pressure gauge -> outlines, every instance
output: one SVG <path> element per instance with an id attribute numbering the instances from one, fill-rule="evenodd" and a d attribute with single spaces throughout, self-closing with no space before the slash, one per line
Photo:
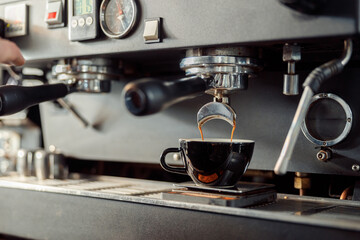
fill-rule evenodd
<path id="1" fill-rule="evenodd" d="M 100 7 L 100 24 L 101 28 L 106 35 L 111 38 L 121 38 L 127 35 L 132 29 L 135 23 L 137 11 L 136 6 L 134 0 L 103 0 Z"/>

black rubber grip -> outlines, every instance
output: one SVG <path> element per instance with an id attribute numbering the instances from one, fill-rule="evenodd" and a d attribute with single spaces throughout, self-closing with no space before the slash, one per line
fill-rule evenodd
<path id="1" fill-rule="evenodd" d="M 127 108 L 133 115 L 140 116 L 149 115 L 160 111 L 180 101 L 200 95 L 206 90 L 207 85 L 205 80 L 195 76 L 186 78 L 178 79 L 174 81 L 163 81 L 156 79 L 145 79 L 132 82 L 126 85 L 124 89 L 125 101 Z"/>
<path id="2" fill-rule="evenodd" d="M 324 64 L 321 66 L 313 70 L 305 80 L 303 84 L 303 87 L 309 86 L 311 88 L 314 93 L 317 93 L 324 82 L 335 75 L 341 73 L 344 67 L 339 60 L 336 59 Z"/>
<path id="3" fill-rule="evenodd" d="M 49 85 L 44 85 L 31 87 L 13 86 L 9 85 L 0 87 L 0 116 L 8 115 L 16 113 L 29 107 L 45 101 L 54 100 L 66 96 L 69 92 L 68 87 L 64 84 L 53 84 Z"/>

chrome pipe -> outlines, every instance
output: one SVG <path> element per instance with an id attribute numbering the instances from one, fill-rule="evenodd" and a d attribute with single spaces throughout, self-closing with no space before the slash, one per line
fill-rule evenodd
<path id="1" fill-rule="evenodd" d="M 301 128 L 301 125 L 307 113 L 307 111 L 311 102 L 312 97 L 314 94 L 311 88 L 306 86 L 302 95 L 289 131 L 286 138 L 279 158 L 275 166 L 274 171 L 277 175 L 282 175 L 286 173 L 288 164 L 293 152 L 296 142 L 298 136 Z"/>

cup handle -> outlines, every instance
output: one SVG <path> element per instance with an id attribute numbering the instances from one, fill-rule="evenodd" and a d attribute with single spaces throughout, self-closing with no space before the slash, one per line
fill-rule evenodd
<path id="1" fill-rule="evenodd" d="M 169 172 L 177 173 L 179 174 L 183 174 L 187 175 L 186 168 L 186 164 L 184 160 L 185 166 L 183 167 L 173 167 L 168 165 L 165 160 L 167 154 L 173 152 L 182 152 L 182 150 L 177 148 L 167 148 L 169 149 L 165 149 L 162 154 L 160 160 L 160 164 L 163 169 Z"/>

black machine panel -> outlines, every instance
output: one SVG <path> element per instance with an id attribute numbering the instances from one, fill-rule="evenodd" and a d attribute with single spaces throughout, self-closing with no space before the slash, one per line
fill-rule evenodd
<path id="1" fill-rule="evenodd" d="M 297 42 L 300 46 L 304 58 L 296 64 L 300 67 L 300 85 L 313 68 L 341 55 L 344 38 L 354 37 L 355 53 L 357 48 L 356 36 L 359 31 L 358 26 L 357 1 L 318 1 L 316 11 L 299 11 L 298 7 L 289 7 L 282 1 L 257 0 L 223 1 L 218 8 L 219 1 L 163 1 L 159 0 L 125 1 L 102 1 L 74 0 L 63 6 L 69 21 L 64 20 L 64 27 L 50 28 L 46 16 L 55 16 L 47 5 L 56 1 L 20 1 L 28 7 L 28 35 L 12 38 L 20 47 L 27 61 L 27 66 L 44 68 L 48 72 L 57 63 L 79 63 L 78 59 L 87 58 L 82 62 L 100 57 L 113 62 L 118 74 L 106 76 L 114 80 L 109 94 L 88 94 L 83 92 L 100 92 L 96 87 L 84 84 L 77 88 L 83 93 L 75 93 L 67 98 L 91 124 L 101 128 L 83 128 L 72 114 L 50 102 L 41 105 L 41 111 L 45 146 L 55 145 L 67 155 L 82 159 L 134 162 L 158 163 L 161 151 L 168 147 L 177 146 L 179 138 L 197 137 L 196 112 L 205 103 L 212 100 L 209 95 L 179 103 L 155 115 L 138 118 L 129 114 L 124 105 L 122 94 L 124 85 L 129 81 L 151 76 L 185 75 L 178 65 L 188 49 L 199 49 L 199 56 L 207 50 L 209 54 L 222 54 L 220 47 L 245 47 L 259 51 L 238 52 L 241 57 L 256 57 L 263 65 L 263 70 L 256 73 L 257 78 L 250 77 L 248 89 L 230 95 L 231 105 L 238 114 L 235 138 L 253 139 L 256 143 L 250 169 L 273 170 L 300 97 L 283 95 L 281 91 L 283 75 L 286 69 L 281 53 L 284 44 Z M 301 172 L 358 175 L 354 168 L 358 163 L 359 142 L 357 135 L 358 119 L 357 69 L 346 67 L 344 73 L 331 80 L 321 88 L 320 92 L 337 94 L 350 106 L 353 116 L 350 133 L 343 141 L 327 149 L 333 152 L 332 159 L 326 162 L 317 160 L 317 154 L 324 146 L 314 145 L 301 134 L 289 167 L 290 171 Z M 227 125 L 217 125 L 212 123 L 204 129 L 206 137 L 227 137 L 230 130 Z M 100 27 L 100 19 L 112 19 L 119 27 L 117 35 L 106 34 L 109 29 L 116 32 L 114 26 Z M 19 3 L 19 1 L 0 1 L 0 17 L 6 16 L 6 7 Z M 100 7 L 117 6 L 117 11 L 112 12 Z M 59 74 L 48 79 L 62 78 Z M 357 62 L 357 53 L 352 58 Z"/>

